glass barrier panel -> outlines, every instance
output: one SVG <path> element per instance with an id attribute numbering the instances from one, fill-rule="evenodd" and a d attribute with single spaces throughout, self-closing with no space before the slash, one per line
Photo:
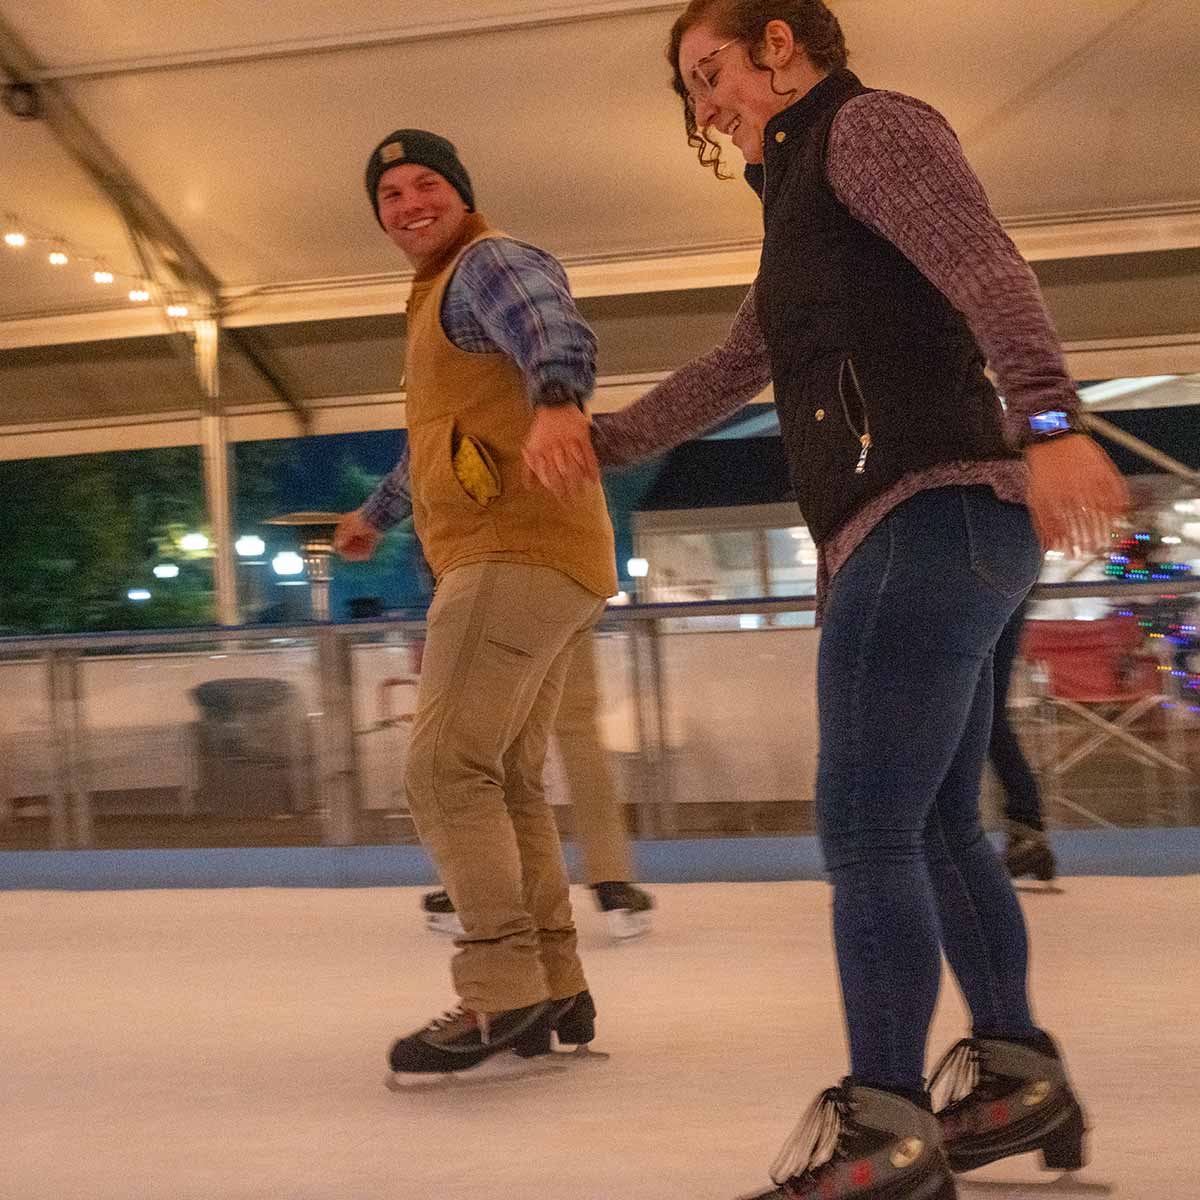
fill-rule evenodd
<path id="1" fill-rule="evenodd" d="M 1196 592 L 1164 595 L 1078 596 L 1050 601 L 1067 617 L 1026 622 L 1024 659 L 1018 660 L 1008 698 L 1010 720 L 1038 781 L 1048 827 L 1180 826 L 1200 823 L 1200 610 Z M 660 621 L 666 763 L 678 833 L 812 833 L 816 752 L 815 667 L 818 632 L 766 626 L 766 613 L 758 616 L 757 629 L 744 619 L 739 632 L 677 632 L 674 621 Z M 1005 817 L 1005 797 L 993 769 L 985 770 L 982 805 L 989 827 L 999 827 Z M 1034 602 L 1032 612 L 1046 611 L 1046 602 Z"/>
<path id="2" fill-rule="evenodd" d="M 53 720 L 51 711 L 49 665 L 44 658 L 0 658 L 0 772 L 0 850 L 66 848 L 69 843 L 65 810 L 55 814 L 55 764 Z"/>
<path id="3" fill-rule="evenodd" d="M 360 819 L 358 823 L 358 841 L 374 844 L 404 843 L 418 840 L 406 803 L 404 782 L 411 725 L 416 699 L 424 641 L 422 631 L 399 629 L 354 642 L 350 650 L 354 687 L 354 750 L 359 782 Z"/>
<path id="4" fill-rule="evenodd" d="M 80 771 L 88 795 L 94 843 L 99 848 L 288 845 L 320 844 L 323 814 L 317 783 L 317 741 L 321 711 L 314 646 L 308 640 L 280 639 L 269 642 L 152 653 L 95 654 L 80 659 L 79 669 L 85 716 Z"/>
<path id="5" fill-rule="evenodd" d="M 818 636 L 816 630 L 766 627 L 716 632 L 663 632 L 658 637 L 663 666 L 664 752 L 669 762 L 675 831 L 681 836 L 812 832 L 817 738 L 815 687 Z"/>
<path id="6" fill-rule="evenodd" d="M 402 622 L 220 641 L 210 629 L 167 646 L 151 632 L 113 648 L 113 640 L 81 638 L 8 648 L 0 662 L 0 849 L 244 846 L 411 842 L 416 838 L 403 793 L 408 744 L 420 673 L 421 625 Z M 785 623 L 811 615 L 738 599 L 724 615 L 613 609 L 593 639 L 598 699 L 592 735 L 634 827 L 646 836 L 727 836 L 812 833 L 817 745 L 815 678 L 819 631 Z M 1008 698 L 1011 722 L 1038 779 L 1046 823 L 1052 827 L 1175 826 L 1200 822 L 1200 594 L 1179 580 L 1175 593 L 1145 586 L 1061 588 L 1051 603 L 1035 600 Z M 546 790 L 565 831 L 573 830 L 572 787 L 560 741 L 554 740 L 547 763 Z M 994 828 L 1004 817 L 1004 793 L 989 772 L 984 781 L 984 812 Z M 81 724 L 76 731 L 70 689 L 77 683 Z M 700 623 L 719 620 L 733 627 L 713 630 Z"/>
<path id="7" fill-rule="evenodd" d="M 667 530 L 646 532 L 639 541 L 645 560 L 647 574 L 638 587 L 637 600 L 646 603 L 679 603 L 756 598 L 763 595 L 766 587 L 765 568 L 758 529 L 728 529 L 724 530 Z M 738 628 L 738 616 L 697 615 L 672 619 L 669 628 L 676 631 Z"/>

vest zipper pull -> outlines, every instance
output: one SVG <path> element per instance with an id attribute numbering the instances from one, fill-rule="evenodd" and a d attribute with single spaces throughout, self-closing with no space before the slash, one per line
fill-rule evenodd
<path id="1" fill-rule="evenodd" d="M 864 473 L 867 459 L 871 446 L 871 437 L 869 433 L 864 433 L 860 438 L 861 450 L 854 471 L 855 474 L 860 475 Z"/>

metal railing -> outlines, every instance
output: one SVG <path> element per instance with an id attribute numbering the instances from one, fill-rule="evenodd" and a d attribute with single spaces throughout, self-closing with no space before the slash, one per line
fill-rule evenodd
<path id="1" fill-rule="evenodd" d="M 199 675 L 186 673 L 202 658 L 224 672 L 246 661 L 284 667 L 306 699 L 304 767 L 315 779 L 313 802 L 307 810 L 324 845 L 348 845 L 363 840 L 367 815 L 381 810 L 377 803 L 367 804 L 364 756 L 384 760 L 378 771 L 388 772 L 387 753 L 365 743 L 366 735 L 396 726 L 383 712 L 372 722 L 362 715 L 371 646 L 395 649 L 422 636 L 423 619 L 413 610 L 393 617 L 341 622 L 0 638 L 0 673 L 23 663 L 20 682 L 0 695 L 0 734 L 8 737 L 8 749 L 0 752 L 0 847 L 5 823 L 12 824 L 20 791 L 5 787 L 5 768 L 19 753 L 40 753 L 46 783 L 40 794 L 47 846 L 60 850 L 97 845 L 95 794 L 99 791 L 94 748 L 100 716 L 120 719 L 122 705 L 136 707 L 137 672 L 177 673 L 190 692 Z M 636 812 L 641 836 L 669 837 L 680 833 L 680 788 L 691 794 L 714 773 L 682 752 L 674 732 L 682 708 L 704 703 L 692 693 L 717 693 L 741 672 L 741 684 L 754 684 L 756 667 L 737 649 L 765 643 L 685 643 L 680 621 L 693 630 L 707 618 L 763 617 L 762 629 L 701 630 L 708 638 L 782 636 L 792 644 L 781 648 L 785 662 L 806 665 L 762 681 L 760 694 L 784 681 L 797 697 L 808 683 L 817 640 L 814 630 L 770 625 L 770 619 L 814 610 L 812 598 L 767 599 L 614 606 L 606 610 L 601 627 L 609 632 L 608 684 L 622 696 L 621 755 L 637 780 Z M 815 756 L 815 723 L 797 724 L 794 747 L 768 742 L 747 750 L 745 763 L 712 760 L 732 792 L 772 790 L 758 759 L 787 751 L 798 755 L 788 773 L 802 775 Z M 1129 601 L 1200 593 L 1200 579 L 1172 583 L 1044 584 L 1034 590 L 1037 599 L 1117 598 Z M 734 696 L 729 710 L 745 727 L 729 737 L 755 739 L 771 715 L 766 708 L 757 716 Z M 122 724 L 107 724 L 108 743 L 118 744 L 154 722 Z M 738 669 L 707 678 L 708 660 L 727 651 Z M 175 741 L 147 739 L 143 756 L 174 754 Z M 711 741 L 719 719 L 692 736 L 693 756 Z M 175 728 L 185 719 L 164 717 L 161 729 Z M 154 779 L 154 762 L 142 762 L 142 776 Z M 194 815 L 194 805 L 181 804 L 181 812 Z M 23 720 L 9 719 L 22 706 Z M 763 794 L 764 803 L 782 797 Z"/>

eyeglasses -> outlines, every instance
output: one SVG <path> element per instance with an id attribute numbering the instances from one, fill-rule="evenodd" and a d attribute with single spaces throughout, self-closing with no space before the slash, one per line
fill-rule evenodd
<path id="1" fill-rule="evenodd" d="M 715 82 L 703 68 L 722 51 L 735 44 L 739 40 L 735 38 L 719 46 L 712 51 L 698 59 L 689 72 L 685 82 L 688 102 L 694 113 L 699 98 L 708 99 L 713 95 Z"/>

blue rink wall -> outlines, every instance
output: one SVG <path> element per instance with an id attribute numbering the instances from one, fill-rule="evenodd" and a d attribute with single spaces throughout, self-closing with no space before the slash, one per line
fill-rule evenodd
<path id="1" fill-rule="evenodd" d="M 242 887 L 371 887 L 428 885 L 437 882 L 429 860 L 420 846 L 391 846 L 156 850 L 0 851 L 0 890 L 64 889 L 69 890 Z M 648 883 L 750 882 L 822 879 L 823 873 L 819 849 L 814 837 L 645 841 L 633 843 L 640 879 Z M 1168 876 L 1200 874 L 1200 828 L 1055 831 L 1052 839 L 1061 875 Z M 572 844 L 564 846 L 573 878 L 578 878 L 578 856 Z"/>

